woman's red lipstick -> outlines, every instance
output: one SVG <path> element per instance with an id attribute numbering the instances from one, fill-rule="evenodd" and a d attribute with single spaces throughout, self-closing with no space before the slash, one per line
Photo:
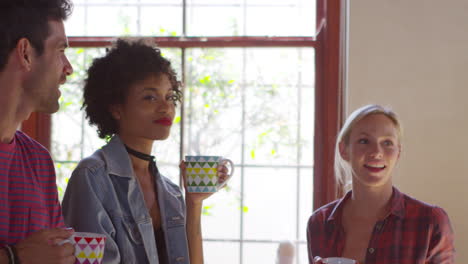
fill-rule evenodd
<path id="1" fill-rule="evenodd" d="M 164 126 L 171 126 L 172 124 L 172 120 L 168 118 L 162 118 L 157 120 L 156 120 L 153 122 Z"/>

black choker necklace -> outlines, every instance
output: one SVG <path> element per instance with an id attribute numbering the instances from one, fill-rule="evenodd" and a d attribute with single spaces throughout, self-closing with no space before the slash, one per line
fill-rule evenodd
<path id="1" fill-rule="evenodd" d="M 135 150 L 130 148 L 129 147 L 125 145 L 125 147 L 129 154 L 133 155 L 138 158 L 148 161 L 150 161 L 150 162 L 155 160 L 155 156 L 149 155 Z"/>

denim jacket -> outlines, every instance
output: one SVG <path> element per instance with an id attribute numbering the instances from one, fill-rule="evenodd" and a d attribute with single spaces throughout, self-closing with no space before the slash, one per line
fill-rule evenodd
<path id="1" fill-rule="evenodd" d="M 109 143 L 89 157 L 82 160 L 73 172 L 68 184 L 62 205 L 66 224 L 81 232 L 90 232 L 106 234 L 107 236 L 103 264 L 115 264 L 119 263 L 130 264 L 134 263 L 139 264 L 159 264 L 158 256 L 152 220 L 146 206 L 141 188 L 135 176 L 129 156 L 122 142 L 118 136 L 114 136 Z M 190 264 L 187 241 L 185 214 L 186 210 L 184 200 L 179 187 L 163 176 L 155 169 L 154 173 L 156 181 L 157 194 L 160 211 L 162 229 L 164 233 L 169 264 Z"/>

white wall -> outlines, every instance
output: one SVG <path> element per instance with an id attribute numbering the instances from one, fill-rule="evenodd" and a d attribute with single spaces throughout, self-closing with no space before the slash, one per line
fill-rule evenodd
<path id="1" fill-rule="evenodd" d="M 451 219 L 456 237 L 457 263 L 467 263 L 461 259 L 468 259 L 468 55 L 468 0 L 410 0 L 350 0 L 349 65 L 349 84 L 347 93 L 348 113 L 361 105 L 369 103 L 377 103 L 391 106 L 401 117 L 404 129 L 403 154 L 394 181 L 400 190 L 421 200 L 441 206 L 447 211 Z"/>

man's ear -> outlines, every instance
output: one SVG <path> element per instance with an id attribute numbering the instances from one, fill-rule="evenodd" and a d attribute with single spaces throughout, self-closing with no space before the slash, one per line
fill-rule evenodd
<path id="1" fill-rule="evenodd" d="M 15 50 L 15 54 L 18 60 L 20 66 L 27 71 L 29 71 L 32 69 L 32 65 L 34 50 L 29 40 L 25 38 L 21 38 L 17 43 Z"/>
<path id="2" fill-rule="evenodd" d="M 339 151 L 341 156 L 344 160 L 349 161 L 349 156 L 347 147 L 343 141 L 342 141 L 340 142 L 339 143 Z"/>

